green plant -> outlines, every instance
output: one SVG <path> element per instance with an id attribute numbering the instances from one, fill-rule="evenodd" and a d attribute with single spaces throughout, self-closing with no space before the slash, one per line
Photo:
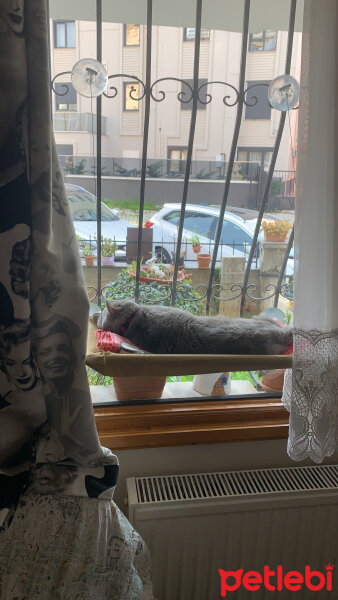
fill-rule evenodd
<path id="1" fill-rule="evenodd" d="M 87 257 L 91 257 L 94 256 L 94 253 L 92 252 L 90 244 L 86 244 L 83 251 L 83 255 Z"/>
<path id="2" fill-rule="evenodd" d="M 126 199 L 116 200 L 110 200 L 104 199 L 103 201 L 106 206 L 111 209 L 129 210 L 138 213 L 139 211 L 139 200 L 131 198 Z M 145 201 L 144 206 L 144 210 L 154 211 L 159 207 L 153 203 L 149 201 Z"/>
<path id="3" fill-rule="evenodd" d="M 101 252 L 102 256 L 107 257 L 115 256 L 114 255 L 118 248 L 118 244 L 115 242 L 115 238 L 114 237 L 114 241 L 110 238 L 102 238 L 101 241 Z"/>
<path id="4" fill-rule="evenodd" d="M 280 181 L 276 180 L 271 182 L 270 192 L 270 196 L 276 198 L 274 197 L 282 196 L 283 191 L 284 189 L 284 185 L 283 181 Z"/>
<path id="5" fill-rule="evenodd" d="M 86 162 L 84 158 L 79 161 L 74 165 L 73 160 L 73 158 L 66 158 L 65 161 L 65 173 L 68 174 L 84 174 L 85 170 L 85 166 Z"/>
<path id="6" fill-rule="evenodd" d="M 199 179 L 211 179 L 213 175 L 217 174 L 216 173 L 216 171 L 206 171 L 206 170 L 204 167 L 202 170 L 197 173 L 196 174 L 196 178 Z"/>
<path id="7" fill-rule="evenodd" d="M 273 234 L 286 235 L 291 228 L 292 230 L 292 225 L 287 221 L 281 221 L 277 220 L 271 221 L 267 221 L 263 220 L 261 226 L 261 230 L 265 231 L 270 234 Z"/>
<path id="8" fill-rule="evenodd" d="M 200 246 L 200 238 L 198 234 L 196 233 L 194 233 L 191 238 L 192 247 L 196 247 Z"/>
<path id="9" fill-rule="evenodd" d="M 146 172 L 148 177 L 157 178 L 161 176 L 161 161 L 159 161 L 157 162 L 148 164 Z"/>
<path id="10" fill-rule="evenodd" d="M 171 306 L 171 295 L 170 293 L 171 287 L 165 285 L 157 282 L 147 283 L 140 282 L 140 291 L 139 295 L 141 304 L 155 304 L 163 306 Z M 123 299 L 132 298 L 135 290 L 135 282 L 126 270 L 121 271 L 117 278 L 106 286 L 104 298 L 102 302 L 104 308 L 106 299 Z M 179 308 L 185 309 L 193 314 L 200 315 L 204 314 L 205 306 L 203 301 L 198 299 L 200 295 L 193 288 L 189 280 L 179 285 L 180 289 L 177 291 L 176 306 Z"/>

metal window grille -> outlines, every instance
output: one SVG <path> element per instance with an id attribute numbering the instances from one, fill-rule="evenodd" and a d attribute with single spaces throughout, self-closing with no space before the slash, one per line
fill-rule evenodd
<path id="1" fill-rule="evenodd" d="M 152 0 L 147 0 L 146 49 L 146 76 L 144 81 L 133 75 L 124 73 L 109 75 L 108 91 L 104 93 L 105 97 L 113 99 L 118 95 L 118 89 L 112 83 L 120 78 L 123 94 L 127 86 L 121 83 L 127 81 L 137 87 L 136 96 L 139 107 L 144 103 L 143 140 L 140 179 L 140 193 L 138 227 L 136 271 L 135 283 L 130 294 L 138 302 L 140 298 L 140 276 L 147 166 L 149 121 L 152 103 L 166 101 L 165 82 L 176 81 L 183 86 L 176 99 L 181 103 L 188 102 L 191 113 L 188 144 L 184 158 L 184 177 L 180 216 L 175 247 L 173 282 L 163 299 L 170 297 L 172 306 L 175 306 L 178 296 L 184 294 L 184 285 L 178 280 L 180 255 L 183 243 L 183 231 L 189 185 L 192 169 L 192 155 L 195 134 L 197 111 L 200 106 L 209 104 L 213 99 L 210 91 L 213 85 L 222 85 L 225 91 L 223 99 L 224 109 L 236 106 L 237 110 L 231 146 L 224 179 L 224 189 L 215 231 L 214 244 L 208 284 L 199 286 L 199 293 L 195 301 L 204 301 L 206 314 L 209 314 L 211 302 L 213 298 L 219 301 L 230 301 L 241 297 L 241 314 L 243 313 L 245 297 L 255 300 L 274 298 L 274 305 L 277 306 L 279 295 L 290 298 L 287 284 L 283 283 L 287 263 L 294 238 L 293 229 L 290 235 L 278 280 L 276 285 L 270 284 L 266 286 L 265 295 L 261 297 L 255 296 L 255 284 L 249 284 L 249 274 L 258 251 L 258 238 L 264 213 L 267 207 L 277 157 L 286 120 L 286 113 L 281 113 L 274 147 L 271 151 L 271 160 L 263 186 L 258 216 L 245 271 L 244 284 L 233 286 L 233 297 L 225 299 L 221 297 L 221 285 L 213 283 L 225 212 L 228 203 L 230 184 L 233 174 L 241 125 L 244 111 L 256 104 L 257 98 L 254 87 L 263 86 L 267 89 L 268 83 L 256 82 L 248 84 L 245 76 L 249 34 L 250 0 L 244 1 L 240 68 L 238 87 L 224 81 L 204 81 L 199 78 L 199 68 L 201 37 L 202 33 L 201 20 L 203 0 L 196 0 L 196 9 L 193 45 L 194 45 L 193 80 L 188 80 L 168 76 L 155 81 L 151 81 L 152 53 Z M 101 192 L 102 162 L 101 140 L 102 128 L 102 97 L 97 97 L 96 102 L 96 184 L 97 206 L 97 297 L 99 305 L 104 294 L 101 285 Z M 297 0 L 290 0 L 289 26 L 284 72 L 289 75 L 292 55 L 296 7 Z M 102 0 L 96 0 L 96 30 L 97 60 L 102 62 Z M 54 82 L 56 78 L 67 73 L 63 72 L 56 75 L 52 81 L 52 89 L 56 92 Z M 185 95 L 181 95 L 184 86 Z"/>

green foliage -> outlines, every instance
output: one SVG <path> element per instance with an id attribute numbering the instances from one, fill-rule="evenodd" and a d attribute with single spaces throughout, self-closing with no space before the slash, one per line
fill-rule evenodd
<path id="1" fill-rule="evenodd" d="M 117 200 L 110 200 L 104 199 L 103 201 L 106 206 L 111 209 L 115 209 L 135 211 L 137 214 L 139 211 L 139 201 L 132 198 L 127 199 Z M 144 209 L 155 212 L 158 207 L 151 202 L 147 201 L 144 204 Z"/>
<path id="2" fill-rule="evenodd" d="M 170 286 L 154 282 L 149 284 L 140 282 L 140 303 L 146 305 L 155 304 L 163 306 L 171 306 Z M 205 310 L 204 301 L 198 300 L 199 294 L 193 288 L 190 281 L 184 281 L 184 283 L 179 285 L 176 300 L 176 306 L 197 315 L 203 315 Z M 118 276 L 116 280 L 106 285 L 105 297 L 101 306 L 104 307 L 106 299 L 123 299 L 132 297 L 135 287 L 135 282 L 125 269 Z"/>
<path id="3" fill-rule="evenodd" d="M 67 159 L 66 157 L 65 168 L 65 173 L 68 174 L 77 174 L 75 175 L 84 174 L 85 172 L 85 163 L 86 163 L 85 159 L 81 159 L 80 161 L 75 164 L 73 163 L 73 159 Z"/>
<path id="4" fill-rule="evenodd" d="M 146 173 L 148 177 L 155 178 L 161 177 L 161 161 L 158 161 L 154 163 L 151 163 L 147 166 Z"/>
<path id="5" fill-rule="evenodd" d="M 274 198 L 277 197 L 282 196 L 284 189 L 284 185 L 283 181 L 272 181 L 271 183 L 270 192 L 270 196 Z"/>
<path id="6" fill-rule="evenodd" d="M 194 233 L 191 238 L 191 242 L 193 247 L 199 246 L 200 244 L 200 238 L 198 234 L 196 233 Z"/>
<path id="7" fill-rule="evenodd" d="M 216 173 L 216 171 L 206 171 L 206 170 L 204 167 L 202 170 L 197 173 L 196 174 L 196 178 L 199 179 L 211 179 Z"/>
<path id="8" fill-rule="evenodd" d="M 118 244 L 110 238 L 103 238 L 102 236 L 101 241 L 101 248 L 102 256 L 107 257 L 115 256 L 114 255 L 118 248 Z"/>

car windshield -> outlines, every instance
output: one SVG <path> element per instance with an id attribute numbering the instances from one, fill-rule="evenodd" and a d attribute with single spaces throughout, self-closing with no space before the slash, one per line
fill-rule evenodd
<path id="1" fill-rule="evenodd" d="M 67 193 L 67 197 L 68 199 L 73 221 L 97 221 L 96 199 L 93 195 L 85 191 L 76 191 Z M 101 202 L 101 221 L 117 221 L 120 219 L 113 213 Z"/>

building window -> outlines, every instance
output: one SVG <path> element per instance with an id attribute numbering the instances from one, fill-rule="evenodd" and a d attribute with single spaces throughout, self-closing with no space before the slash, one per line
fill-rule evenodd
<path id="1" fill-rule="evenodd" d="M 193 79 L 187 79 L 185 80 L 188 85 L 185 85 L 185 82 L 182 82 L 181 91 L 185 95 L 182 95 L 181 110 L 191 110 L 193 107 L 193 102 L 191 96 L 191 91 L 189 86 L 193 87 Z M 205 104 L 207 92 L 207 87 L 206 85 L 200 90 L 199 95 L 199 99 L 197 103 L 197 109 L 204 110 L 206 109 L 206 104 Z M 198 84 L 199 89 L 203 84 L 206 84 L 208 80 L 206 79 L 199 79 Z M 184 100 L 189 100 L 188 102 L 184 102 Z"/>
<path id="2" fill-rule="evenodd" d="M 248 50 L 249 52 L 264 51 L 273 51 L 276 49 L 277 33 L 275 30 L 263 30 L 262 32 L 250 34 L 249 39 L 249 45 Z"/>
<path id="3" fill-rule="evenodd" d="M 54 21 L 54 48 L 76 48 L 75 21 Z"/>
<path id="4" fill-rule="evenodd" d="M 140 25 L 130 24 L 124 24 L 124 46 L 139 46 L 140 44 Z"/>
<path id="5" fill-rule="evenodd" d="M 238 148 L 237 155 L 238 167 L 241 174 L 246 176 L 249 179 L 257 179 L 258 173 L 258 167 L 264 170 L 268 170 L 270 165 L 273 149 L 274 148 Z"/>
<path id="6" fill-rule="evenodd" d="M 139 103 L 138 99 L 139 95 L 139 83 L 130 83 L 124 82 L 124 111 L 139 111 Z"/>
<path id="7" fill-rule="evenodd" d="M 245 119 L 258 120 L 269 120 L 271 116 L 271 108 L 268 99 L 268 88 L 271 81 L 247 81 L 247 88 L 252 88 L 245 94 L 246 102 L 252 106 L 246 106 L 245 115 Z"/>
<path id="8" fill-rule="evenodd" d="M 183 174 L 185 171 L 187 155 L 187 147 L 169 147 L 168 150 L 168 173 L 173 175 L 174 174 Z"/>
<path id="9" fill-rule="evenodd" d="M 65 82 L 61 83 L 59 82 L 54 84 L 56 92 L 55 94 L 56 108 L 57 111 L 77 111 L 77 94 L 71 82 Z M 64 86 L 68 87 L 66 94 L 64 93 L 66 88 Z"/>
<path id="10" fill-rule="evenodd" d="M 196 29 L 194 28 L 184 28 L 183 35 L 183 40 L 186 41 L 194 41 L 195 39 L 195 33 Z M 208 29 L 202 29 L 201 27 L 200 38 L 202 40 L 209 40 L 210 38 L 210 30 Z"/>

